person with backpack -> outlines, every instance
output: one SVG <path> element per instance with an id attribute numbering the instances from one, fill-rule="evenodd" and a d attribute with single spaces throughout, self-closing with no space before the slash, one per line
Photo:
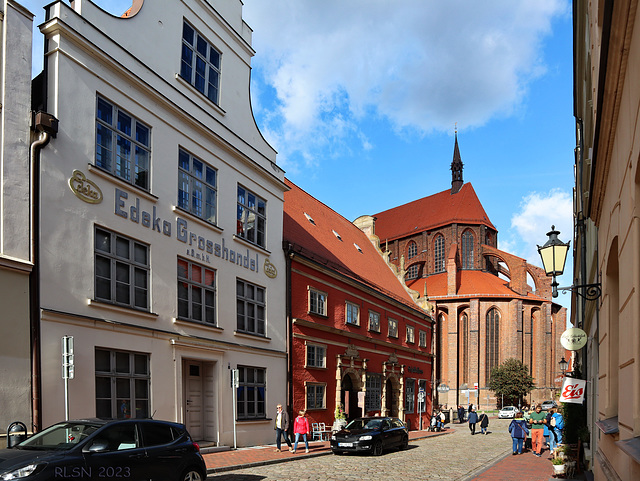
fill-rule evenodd
<path id="1" fill-rule="evenodd" d="M 512 438 L 512 455 L 522 454 L 523 450 L 524 439 L 526 438 L 529 433 L 526 422 L 524 419 L 521 411 L 518 411 L 513 419 L 510 424 L 508 428 Z"/>
<path id="2" fill-rule="evenodd" d="M 553 453 L 554 449 L 562 442 L 562 430 L 564 426 L 564 418 L 556 409 L 552 408 L 548 417 L 548 422 L 550 434 L 549 437 L 550 452 Z"/>

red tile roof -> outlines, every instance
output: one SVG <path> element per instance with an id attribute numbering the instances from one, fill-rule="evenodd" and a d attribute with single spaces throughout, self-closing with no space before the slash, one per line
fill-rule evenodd
<path id="1" fill-rule="evenodd" d="M 458 288 L 458 292 L 453 296 L 449 296 L 447 292 L 447 272 L 432 275 L 426 278 L 421 278 L 407 283 L 409 288 L 417 291 L 423 294 L 426 282 L 426 291 L 429 299 L 461 297 L 468 298 L 488 297 L 501 298 L 499 297 L 539 300 L 543 301 L 546 299 L 531 293 L 526 296 L 521 295 L 509 288 L 508 281 L 487 272 L 471 270 L 460 270 L 458 273 L 460 283 Z"/>
<path id="2" fill-rule="evenodd" d="M 454 223 L 465 224 L 482 224 L 492 229 L 497 230 L 490 221 L 471 184 L 466 182 L 458 193 L 452 195 L 450 189 L 388 210 L 374 215 L 376 217 L 375 232 L 383 245 L 387 241 Z"/>
<path id="3" fill-rule="evenodd" d="M 341 273 L 366 284 L 394 298 L 415 309 L 419 309 L 378 251 L 364 233 L 351 222 L 286 179 L 285 183 L 291 189 L 284 194 L 283 239 L 294 245 L 295 251 Z"/>

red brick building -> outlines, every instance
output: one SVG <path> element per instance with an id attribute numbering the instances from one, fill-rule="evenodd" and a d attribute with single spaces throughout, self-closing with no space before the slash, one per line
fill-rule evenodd
<path id="1" fill-rule="evenodd" d="M 324 422 L 328 427 L 333 424 L 336 406 L 343 406 L 349 419 L 364 414 L 395 415 L 408 422 L 413 429 L 419 426 L 418 412 L 430 412 L 432 408 L 432 338 L 433 320 L 428 311 L 419 307 L 383 257 L 380 251 L 359 228 L 287 180 L 284 207 L 284 246 L 288 260 L 288 302 L 290 361 L 290 389 L 288 402 L 293 412 L 306 408 L 310 422 Z M 419 390 L 426 392 L 424 402 L 419 403 Z"/>
<path id="2" fill-rule="evenodd" d="M 498 249 L 497 230 L 490 220 L 470 183 L 463 184 L 462 163 L 456 134 L 452 165 L 452 188 L 374 215 L 361 217 L 355 222 L 369 235 L 380 240 L 387 255 L 409 287 L 436 305 L 436 355 L 435 382 L 450 387 L 449 393 L 434 393 L 440 403 L 450 407 L 469 402 L 488 408 L 496 406 L 496 399 L 487 387 L 491 369 L 510 357 L 522 360 L 535 379 L 536 388 L 526 402 L 551 399 L 559 362 L 564 353 L 559 339 L 566 326 L 566 309 L 552 302 L 550 280 L 541 269 L 518 257 Z M 476 382 L 480 390 L 473 392 Z"/>

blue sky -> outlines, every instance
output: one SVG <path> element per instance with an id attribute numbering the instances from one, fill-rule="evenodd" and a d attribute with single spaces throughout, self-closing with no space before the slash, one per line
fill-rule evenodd
<path id="1" fill-rule="evenodd" d="M 571 212 L 573 177 L 574 122 L 572 106 L 572 38 L 571 1 L 565 0 L 488 0 L 483 2 L 422 0 L 244 0 L 243 17 L 253 30 L 252 103 L 258 127 L 278 152 L 277 161 L 292 181 L 351 221 L 363 214 L 373 214 L 450 188 L 455 125 L 464 168 L 464 182 L 471 182 L 493 224 L 498 228 L 499 247 L 540 266 L 535 244 L 543 244 L 553 223 L 566 243 L 572 236 Z M 117 14 L 124 13 L 132 0 L 101 0 L 94 2 Z M 34 71 L 39 71 L 42 55 L 42 36 L 34 35 Z M 44 1 L 21 1 L 37 16 L 35 26 L 42 21 Z M 571 284 L 571 265 L 567 265 L 560 286 Z M 569 308 L 569 296 L 561 296 L 557 301 Z"/>

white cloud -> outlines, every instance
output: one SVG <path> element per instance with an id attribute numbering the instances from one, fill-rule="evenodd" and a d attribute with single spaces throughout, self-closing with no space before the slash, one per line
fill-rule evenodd
<path id="1" fill-rule="evenodd" d="M 494 0 L 485 2 L 404 0 L 325 0 L 321 2 L 309 0 L 245 0 L 244 17 L 254 31 L 254 47 L 259 51 L 253 61 L 264 82 L 275 90 L 277 96 L 269 128 L 286 132 L 284 140 L 297 143 L 296 149 L 311 151 L 303 145 L 312 136 L 316 144 L 325 145 L 357 131 L 357 122 L 365 116 L 373 115 L 389 120 L 396 130 L 407 130 L 422 134 L 434 131 L 450 131 L 456 121 L 461 128 L 480 126 L 492 118 L 511 115 L 522 104 L 530 82 L 545 72 L 544 61 L 540 58 L 541 40 L 549 33 L 552 18 L 570 11 L 567 0 Z M 336 131 L 324 125 L 339 114 L 348 128 Z"/>
<path id="2" fill-rule="evenodd" d="M 508 239 L 507 243 L 512 246 L 519 245 L 519 250 L 512 252 L 525 258 L 531 263 L 541 265 L 540 259 L 537 250 L 537 245 L 543 245 L 548 239 L 545 234 L 550 231 L 552 224 L 560 233 L 559 238 L 565 242 L 572 240 L 573 231 L 572 220 L 573 204 L 571 194 L 565 191 L 554 189 L 547 193 L 533 192 L 524 197 L 520 205 L 519 211 L 514 214 L 511 219 L 512 239 Z"/>

